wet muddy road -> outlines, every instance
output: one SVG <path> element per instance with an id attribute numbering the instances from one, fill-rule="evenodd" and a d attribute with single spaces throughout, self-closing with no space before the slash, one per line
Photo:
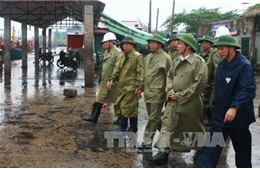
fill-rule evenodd
<path id="1" fill-rule="evenodd" d="M 106 132 L 113 132 L 117 130 L 119 126 L 111 124 L 114 119 L 113 107 L 103 109 L 99 122 L 96 126 L 82 120 L 80 116 L 88 114 L 82 112 L 90 112 L 97 92 L 97 87 L 91 88 L 82 88 L 81 86 L 84 82 L 84 69 L 78 69 L 78 72 L 59 70 L 56 65 L 56 57 L 53 66 L 40 67 L 38 71 L 34 69 L 33 56 L 29 54 L 28 61 L 28 69 L 24 71 L 21 67 L 21 59 L 12 63 L 12 72 L 11 79 L 4 77 L 4 73 L 0 71 L 0 167 L 158 167 L 142 159 L 146 156 L 150 156 L 152 152 L 137 152 L 131 148 L 123 148 L 118 146 L 118 141 L 114 141 L 113 147 L 109 147 L 105 135 Z M 194 152 L 188 153 L 176 153 L 172 152 L 170 155 L 170 160 L 169 164 L 161 167 L 194 167 L 193 156 Z M 260 156 L 258 143 L 260 139 L 259 118 L 257 118 L 257 122 L 251 125 L 252 136 L 253 140 L 252 157 L 253 167 L 260 167 Z M 219 167 L 235 167 L 234 162 L 234 151 L 232 147 L 229 143 L 222 155 Z M 141 141 L 144 128 L 147 121 L 147 117 L 143 101 L 140 100 L 138 121 L 139 129 L 137 140 Z M 62 91 L 67 88 L 73 88 L 78 90 L 78 96 L 71 98 L 65 98 Z M 258 113 L 258 106 L 260 102 L 260 76 L 256 75 L 257 84 L 258 88 L 255 103 L 256 117 Z M 155 149 L 152 153 L 157 153 Z"/>

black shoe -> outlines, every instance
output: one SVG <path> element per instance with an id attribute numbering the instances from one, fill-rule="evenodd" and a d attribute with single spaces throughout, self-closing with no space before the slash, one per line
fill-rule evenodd
<path id="1" fill-rule="evenodd" d="M 147 157 L 146 160 L 154 163 L 160 165 L 164 165 L 168 163 L 168 159 L 169 153 L 165 152 L 161 152 L 157 153 L 154 157 Z"/>
<path id="2" fill-rule="evenodd" d="M 118 125 L 120 125 L 121 118 L 120 115 L 117 119 L 117 120 L 114 121 L 113 124 Z"/>

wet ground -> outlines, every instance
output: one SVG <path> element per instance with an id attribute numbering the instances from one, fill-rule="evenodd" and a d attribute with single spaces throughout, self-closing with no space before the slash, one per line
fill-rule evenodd
<path id="1" fill-rule="evenodd" d="M 97 90 L 97 85 L 93 88 L 83 88 L 81 87 L 84 82 L 84 70 L 80 68 L 75 72 L 68 70 L 60 70 L 56 65 L 56 56 L 53 66 L 40 67 L 39 70 L 35 70 L 33 61 L 34 61 L 33 55 L 28 55 L 28 69 L 24 71 L 21 67 L 21 60 L 14 61 L 12 64 L 12 72 L 10 80 L 4 77 L 4 73 L 0 71 L 0 167 L 87 167 L 118 167 L 122 168 L 131 167 L 159 167 L 142 159 L 146 156 L 150 156 L 152 152 L 137 152 L 131 148 L 123 148 L 119 146 L 119 141 L 115 140 L 113 146 L 109 146 L 105 137 L 106 133 L 117 131 L 118 126 L 111 123 L 115 119 L 112 106 L 103 110 L 99 122 L 96 126 L 81 119 L 81 116 L 88 114 L 82 112 L 90 112 L 94 101 Z M 171 152 L 169 164 L 161 167 L 195 167 L 193 156 L 194 152 L 188 153 L 179 153 Z M 252 159 L 253 167 L 260 167 L 259 138 L 260 140 L 259 117 L 256 122 L 250 126 L 253 140 L 252 155 Z M 223 152 L 219 167 L 235 167 L 234 162 L 234 151 L 230 142 Z M 147 119 L 143 100 L 140 100 L 139 111 L 139 131 L 136 139 L 141 142 L 144 129 Z M 77 89 L 78 93 L 76 97 L 69 98 L 63 97 L 63 89 L 72 88 Z M 260 102 L 260 76 L 256 75 L 257 84 L 258 88 L 255 103 L 256 117 L 258 114 L 258 106 Z M 153 153 L 157 153 L 155 148 Z"/>

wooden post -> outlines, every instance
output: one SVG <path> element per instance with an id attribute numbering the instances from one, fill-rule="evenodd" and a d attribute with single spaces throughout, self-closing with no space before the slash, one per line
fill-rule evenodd
<path id="1" fill-rule="evenodd" d="M 173 0 L 173 5 L 172 12 L 172 16 L 171 27 L 170 31 L 171 29 L 170 35 L 174 34 L 173 33 L 174 20 L 174 16 L 175 4 L 175 0 Z"/>
<path id="2" fill-rule="evenodd" d="M 157 12 L 156 25 L 156 33 L 158 29 L 157 30 L 158 26 L 158 20 L 159 12 L 159 8 L 157 8 Z"/>
<path id="3" fill-rule="evenodd" d="M 150 0 L 149 5 L 149 18 L 148 29 L 148 33 L 151 33 L 151 12 L 152 4 L 151 0 Z"/>
<path id="4" fill-rule="evenodd" d="M 93 5 L 85 5 L 84 8 L 84 47 L 83 58 L 84 64 L 85 78 L 84 76 L 85 83 L 85 87 L 93 87 L 93 79 L 94 75 L 93 66 L 93 28 Z"/>

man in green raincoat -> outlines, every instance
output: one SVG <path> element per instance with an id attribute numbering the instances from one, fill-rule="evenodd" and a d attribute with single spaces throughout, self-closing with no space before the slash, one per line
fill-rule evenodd
<path id="1" fill-rule="evenodd" d="M 113 33 L 109 32 L 105 34 L 103 38 L 102 43 L 104 43 L 105 49 L 102 68 L 102 77 L 100 85 L 98 94 L 96 98 L 96 102 L 93 104 L 93 108 L 90 117 L 83 116 L 82 119 L 96 124 L 100 115 L 103 104 L 108 103 L 114 103 L 117 97 L 118 85 L 118 83 L 115 83 L 111 89 L 109 90 L 106 89 L 106 83 L 108 82 L 111 75 L 116 64 L 119 64 L 119 58 L 122 57 L 122 53 L 114 44 L 115 39 L 116 41 L 116 37 Z"/>
<path id="2" fill-rule="evenodd" d="M 174 59 L 178 58 L 180 55 L 177 50 L 177 48 L 179 41 L 177 38 L 179 35 L 174 35 L 170 37 L 168 41 L 169 47 L 167 49 L 168 53 L 167 51 L 168 55 L 172 58 L 172 61 L 174 61 Z"/>
<path id="3" fill-rule="evenodd" d="M 138 130 L 137 122 L 138 110 L 138 98 L 136 92 L 140 83 L 140 78 L 143 66 L 143 56 L 134 49 L 136 44 L 133 38 L 125 36 L 121 43 L 121 46 L 124 53 L 124 56 L 120 58 L 119 64 L 115 66 L 112 75 L 110 76 L 110 80 L 107 84 L 107 88 L 110 90 L 115 82 L 118 81 L 119 83 L 119 87 L 118 96 L 114 106 L 116 112 L 120 113 L 121 117 L 120 122 L 120 127 L 119 131 L 121 132 L 128 131 L 136 133 Z M 130 122 L 129 129 L 128 126 L 128 118 Z"/>
<path id="4" fill-rule="evenodd" d="M 162 48 L 164 47 L 165 41 L 162 36 L 158 34 L 154 34 L 152 37 L 147 40 L 151 53 L 146 56 L 144 62 L 144 66 L 141 77 L 141 84 L 137 93 L 140 97 L 141 92 L 143 91 L 145 103 L 146 103 L 146 107 L 149 118 L 146 126 L 144 134 L 143 143 L 136 148 L 140 149 L 151 149 L 152 147 L 153 139 L 156 131 L 161 129 L 161 114 L 163 106 L 166 100 L 166 94 L 165 90 L 167 73 L 171 66 L 172 60 L 168 54 L 164 52 Z"/>
<path id="5" fill-rule="evenodd" d="M 160 150 L 154 157 L 145 158 L 149 161 L 159 164 L 166 164 L 168 161 L 168 157 L 170 150 L 179 151 L 189 151 L 192 149 L 197 149 L 198 143 L 194 139 L 194 134 L 199 133 L 204 134 L 205 131 L 203 118 L 203 95 L 202 93 L 207 83 L 208 71 L 207 66 L 203 58 L 202 58 L 196 54 L 197 46 L 197 40 L 192 35 L 184 34 L 179 38 L 178 52 L 182 55 L 173 64 L 167 75 L 167 85 L 166 89 L 168 102 L 162 117 L 162 127 L 155 146 Z"/>
<path id="6" fill-rule="evenodd" d="M 199 39 L 199 43 L 201 43 L 201 48 L 202 50 L 198 55 L 202 57 L 205 61 L 206 62 L 208 61 L 209 57 L 212 52 L 213 51 L 212 46 L 214 42 L 214 38 L 210 36 L 206 35 Z M 209 83 L 208 83 L 205 88 L 203 93 L 204 95 L 204 115 L 205 125 L 209 126 L 210 112 L 210 108 L 209 103 L 212 91 L 212 85 Z"/>

